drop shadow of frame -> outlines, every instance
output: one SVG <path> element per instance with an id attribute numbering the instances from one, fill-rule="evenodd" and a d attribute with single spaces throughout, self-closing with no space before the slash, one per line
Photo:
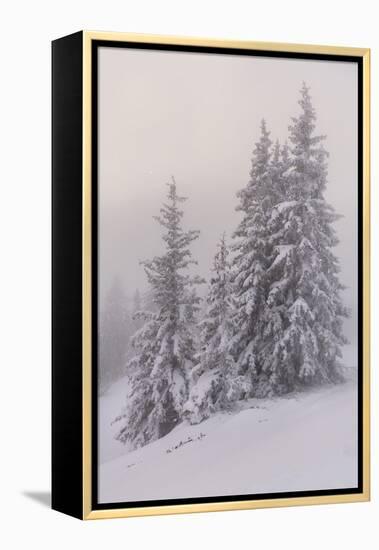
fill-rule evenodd
<path id="1" fill-rule="evenodd" d="M 51 507 L 51 492 L 49 491 L 23 491 L 22 494 L 23 496 L 28 498 L 32 500 L 45 507 Z"/>

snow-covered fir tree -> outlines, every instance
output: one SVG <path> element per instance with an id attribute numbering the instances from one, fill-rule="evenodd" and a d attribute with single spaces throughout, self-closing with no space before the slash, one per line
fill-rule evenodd
<path id="1" fill-rule="evenodd" d="M 239 375 L 237 367 L 230 352 L 230 345 L 233 334 L 232 315 L 233 311 L 229 251 L 223 234 L 218 245 L 213 264 L 208 294 L 206 300 L 206 309 L 204 317 L 200 324 L 200 350 L 198 356 L 198 362 L 193 372 L 194 383 L 186 407 L 186 415 L 192 423 L 197 423 L 207 418 L 216 411 L 226 409 L 230 403 L 242 398 L 247 389 L 245 377 Z"/>
<path id="2" fill-rule="evenodd" d="M 128 343 L 131 333 L 131 321 L 128 309 L 126 296 L 119 279 L 115 278 L 105 298 L 105 302 L 100 315 L 99 340 L 99 388 L 100 392 L 104 392 L 109 386 L 112 383 L 121 377 L 125 372 L 126 355 Z"/>
<path id="3" fill-rule="evenodd" d="M 279 140 L 276 140 L 268 168 L 269 175 L 267 192 L 265 198 L 265 232 L 263 237 L 265 241 L 265 271 L 261 280 L 261 300 L 259 309 L 256 313 L 256 317 L 260 320 L 257 324 L 257 342 L 255 348 L 255 369 L 253 379 L 254 386 L 253 391 L 254 396 L 263 397 L 274 394 L 277 390 L 273 386 L 270 372 L 267 372 L 267 353 L 271 353 L 272 343 L 277 337 L 277 324 L 279 320 L 278 316 L 279 312 L 268 298 L 271 290 L 277 283 L 275 269 L 276 262 L 281 244 L 281 227 L 278 231 L 277 225 L 272 223 L 277 213 L 277 206 L 285 201 L 287 192 L 288 174 L 291 164 L 289 148 L 287 142 L 281 148 Z"/>
<path id="4" fill-rule="evenodd" d="M 196 350 L 195 328 L 198 305 L 200 300 L 195 290 L 196 286 L 204 281 L 199 277 L 191 274 L 190 266 L 197 263 L 193 260 L 190 249 L 191 243 L 199 237 L 199 231 L 183 229 L 182 224 L 183 211 L 179 207 L 186 199 L 178 195 L 174 177 L 168 185 L 167 201 L 160 210 L 160 215 L 155 218 L 164 231 L 163 238 L 165 249 L 163 254 L 143 263 L 156 309 L 154 312 L 141 312 L 138 316 L 144 323 L 141 329 L 133 336 L 132 341 L 135 355 L 129 362 L 132 389 L 128 399 L 127 407 L 121 416 L 122 426 L 116 437 L 121 441 L 130 443 L 132 447 L 142 446 L 167 434 L 181 421 L 184 403 L 188 400 L 190 373 L 193 367 Z"/>
<path id="5" fill-rule="evenodd" d="M 276 253 L 268 270 L 269 285 L 267 303 L 269 312 L 264 329 L 264 358 L 263 371 L 269 378 L 269 385 L 275 393 L 288 392 L 302 385 L 327 381 L 337 381 L 340 377 L 338 360 L 341 355 L 341 346 L 346 343 L 343 333 L 343 319 L 348 313 L 342 302 L 340 293 L 343 288 L 339 280 L 339 263 L 332 250 L 339 242 L 332 224 L 339 218 L 332 206 L 328 204 L 324 197 L 327 181 L 327 153 L 322 144 L 324 137 L 315 135 L 316 115 L 307 86 L 303 84 L 299 103 L 302 111 L 289 128 L 290 157 L 285 150 L 282 160 L 289 166 L 282 174 L 285 195 L 282 201 L 277 203 L 273 209 L 270 224 L 271 243 Z"/>
<path id="6" fill-rule="evenodd" d="M 268 221 L 271 217 L 272 207 L 277 201 L 277 191 L 274 187 L 272 176 L 272 142 L 264 120 L 261 124 L 261 135 L 253 151 L 250 179 L 246 187 L 241 190 L 237 194 L 239 201 L 237 208 L 242 214 L 242 219 L 233 235 L 234 241 L 233 249 L 234 253 L 233 264 L 233 292 L 235 307 L 235 312 L 233 317 L 234 327 L 234 334 L 232 344 L 232 351 L 240 371 L 249 375 L 251 384 L 248 395 L 259 394 L 258 386 L 262 369 L 261 353 L 265 316 L 266 278 L 266 272 L 270 264 L 272 252 L 268 230 Z M 280 154 L 276 145 L 276 155 Z M 279 163 L 279 155 L 275 162 Z"/>

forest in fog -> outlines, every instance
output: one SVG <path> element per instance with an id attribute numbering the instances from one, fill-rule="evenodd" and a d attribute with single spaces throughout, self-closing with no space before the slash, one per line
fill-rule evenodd
<path id="1" fill-rule="evenodd" d="M 137 288 L 132 296 L 126 294 L 121 280 L 116 278 L 105 297 L 99 320 L 99 391 L 102 396 L 117 379 L 127 376 L 129 391 L 124 406 L 115 419 L 118 426 L 116 437 L 131 448 L 138 448 L 165 436 L 180 423 L 198 424 L 220 411 L 230 411 L 239 403 L 250 399 L 283 396 L 293 391 L 342 381 L 342 347 L 348 342 L 343 333 L 344 319 L 350 314 L 343 300 L 339 261 L 334 251 L 339 239 L 333 225 L 340 217 L 325 197 L 328 180 L 328 153 L 324 146 L 325 136 L 317 134 L 316 114 L 308 87 L 304 83 L 300 91 L 299 112 L 289 123 L 287 140 L 280 144 L 262 119 L 259 138 L 253 147 L 250 172 L 230 208 L 238 211 L 239 222 L 231 234 L 221 233 L 212 252 L 212 268 L 207 279 L 196 273 L 197 261 L 193 254 L 193 244 L 203 236 L 196 228 L 188 229 L 185 222 L 186 214 L 191 208 L 191 197 L 181 197 L 180 174 L 171 177 L 166 186 L 162 181 L 162 204 L 157 206 L 155 221 L 161 235 L 161 246 L 154 257 L 142 260 L 148 290 L 140 292 Z M 217 208 L 217 194 L 207 213 Z"/>

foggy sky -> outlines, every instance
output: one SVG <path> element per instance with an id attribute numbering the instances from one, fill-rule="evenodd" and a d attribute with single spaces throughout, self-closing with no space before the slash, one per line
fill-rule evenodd
<path id="1" fill-rule="evenodd" d="M 327 199 L 344 217 L 335 224 L 340 240 L 335 252 L 341 263 L 341 280 L 348 287 L 342 295 L 354 314 L 346 323 L 346 333 L 354 350 L 356 345 L 357 273 L 357 67 L 352 63 L 150 51 L 104 47 L 99 50 L 99 280 L 100 305 L 115 275 L 122 280 L 128 293 L 147 288 L 145 274 L 138 262 L 162 253 L 161 230 L 153 216 L 158 214 L 167 191 L 166 183 L 175 175 L 179 194 L 189 198 L 184 207 L 184 228 L 201 230 L 200 238 L 192 244 L 193 256 L 199 263 L 197 272 L 207 278 L 217 242 L 224 231 L 230 236 L 242 216 L 235 211 L 237 191 L 248 183 L 253 147 L 260 134 L 260 120 L 265 118 L 273 140 L 277 138 L 282 142 L 287 138 L 290 117 L 299 114 L 299 91 L 303 80 L 310 86 L 313 103 L 317 113 L 317 133 L 326 134 L 325 146 L 330 154 Z"/>

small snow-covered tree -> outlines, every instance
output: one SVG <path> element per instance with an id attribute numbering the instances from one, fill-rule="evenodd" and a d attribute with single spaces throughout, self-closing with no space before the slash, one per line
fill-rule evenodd
<path id="1" fill-rule="evenodd" d="M 213 264 L 208 294 L 206 300 L 206 308 L 204 317 L 200 324 L 200 350 L 198 356 L 198 363 L 193 372 L 194 383 L 186 407 L 186 415 L 192 423 L 197 423 L 205 419 L 218 410 L 226 409 L 233 402 L 241 398 L 247 390 L 245 377 L 238 374 L 237 366 L 230 352 L 230 345 L 233 334 L 232 315 L 233 311 L 229 251 L 223 235 L 218 245 Z"/>
<path id="2" fill-rule="evenodd" d="M 132 312 L 131 316 L 132 322 L 131 327 L 132 325 L 132 334 L 136 333 L 143 325 L 143 321 L 141 320 L 140 313 L 145 310 L 151 310 L 145 307 L 141 298 L 141 294 L 139 289 L 137 288 L 133 294 L 132 303 Z"/>
<path id="3" fill-rule="evenodd" d="M 109 386 L 113 382 L 120 378 L 125 372 L 126 353 L 131 331 L 130 317 L 127 305 L 126 295 L 119 279 L 115 278 L 106 296 L 104 306 L 100 315 L 99 338 L 99 386 L 100 392 L 105 391 Z"/>
<path id="4" fill-rule="evenodd" d="M 185 198 L 178 196 L 175 179 L 168 186 L 167 201 L 160 210 L 160 215 L 155 218 L 164 231 L 163 238 L 165 249 L 163 254 L 143 263 L 156 309 L 152 312 L 141 312 L 137 315 L 144 324 L 131 340 L 135 354 L 129 363 L 132 389 L 126 408 L 121 417 L 123 424 L 117 436 L 120 441 L 129 443 L 134 447 L 142 446 L 167 434 L 181 419 L 184 404 L 188 398 L 190 373 L 193 367 L 196 345 L 194 334 L 197 308 L 200 300 L 195 290 L 196 285 L 203 282 L 201 278 L 191 273 L 189 268 L 194 264 L 189 246 L 199 235 L 199 231 L 192 230 L 186 231 L 182 228 L 183 211 L 179 208 Z"/>
<path id="5" fill-rule="evenodd" d="M 249 373 L 251 381 L 250 394 L 257 393 L 257 386 L 262 369 L 260 350 L 263 344 L 262 336 L 264 317 L 266 282 L 266 271 L 269 265 L 272 249 L 269 239 L 268 230 L 268 221 L 271 216 L 272 205 L 276 201 L 271 172 L 272 144 L 264 119 L 261 124 L 261 136 L 254 148 L 249 182 L 237 195 L 239 199 L 237 210 L 241 212 L 243 217 L 233 236 L 235 240 L 233 247 L 235 255 L 233 261 L 233 291 L 235 307 L 235 312 L 233 317 L 234 325 L 234 332 L 232 350 L 240 371 Z"/>
<path id="6" fill-rule="evenodd" d="M 287 392 L 301 385 L 326 381 L 337 381 L 340 376 L 338 359 L 341 355 L 341 347 L 346 341 L 343 335 L 343 319 L 348 313 L 342 302 L 340 293 L 343 288 L 339 280 L 339 263 L 332 250 L 338 242 L 332 223 L 339 218 L 332 206 L 327 203 L 324 196 L 327 180 L 327 153 L 322 144 L 324 136 L 314 135 L 316 115 L 307 86 L 303 84 L 300 101 L 301 112 L 289 128 L 290 134 L 290 157 L 285 153 L 285 161 L 290 166 L 282 173 L 286 196 L 273 209 L 269 225 L 275 254 L 268 270 L 270 283 L 267 299 L 270 314 L 265 327 L 266 340 L 269 344 L 265 348 L 264 372 L 270 377 L 270 384 L 276 393 Z"/>
<path id="7" fill-rule="evenodd" d="M 151 289 L 150 288 L 144 292 L 142 299 L 142 306 L 140 306 L 140 309 L 150 311 L 156 311 L 156 306 L 154 300 L 154 295 Z"/>
<path id="8" fill-rule="evenodd" d="M 126 371 L 129 376 L 133 375 L 131 371 L 130 359 L 134 356 L 134 352 L 132 342 L 132 336 L 143 326 L 142 313 L 145 312 L 150 311 L 150 307 L 145 307 L 142 300 L 140 290 L 137 288 L 134 293 L 131 300 L 131 309 L 130 332 L 130 336 L 128 341 L 126 367 Z"/>
<path id="9" fill-rule="evenodd" d="M 139 289 L 136 289 L 133 295 L 132 313 L 132 317 L 136 314 L 142 310 L 142 306 L 141 295 Z M 136 327 L 139 328 L 141 327 Z"/>

